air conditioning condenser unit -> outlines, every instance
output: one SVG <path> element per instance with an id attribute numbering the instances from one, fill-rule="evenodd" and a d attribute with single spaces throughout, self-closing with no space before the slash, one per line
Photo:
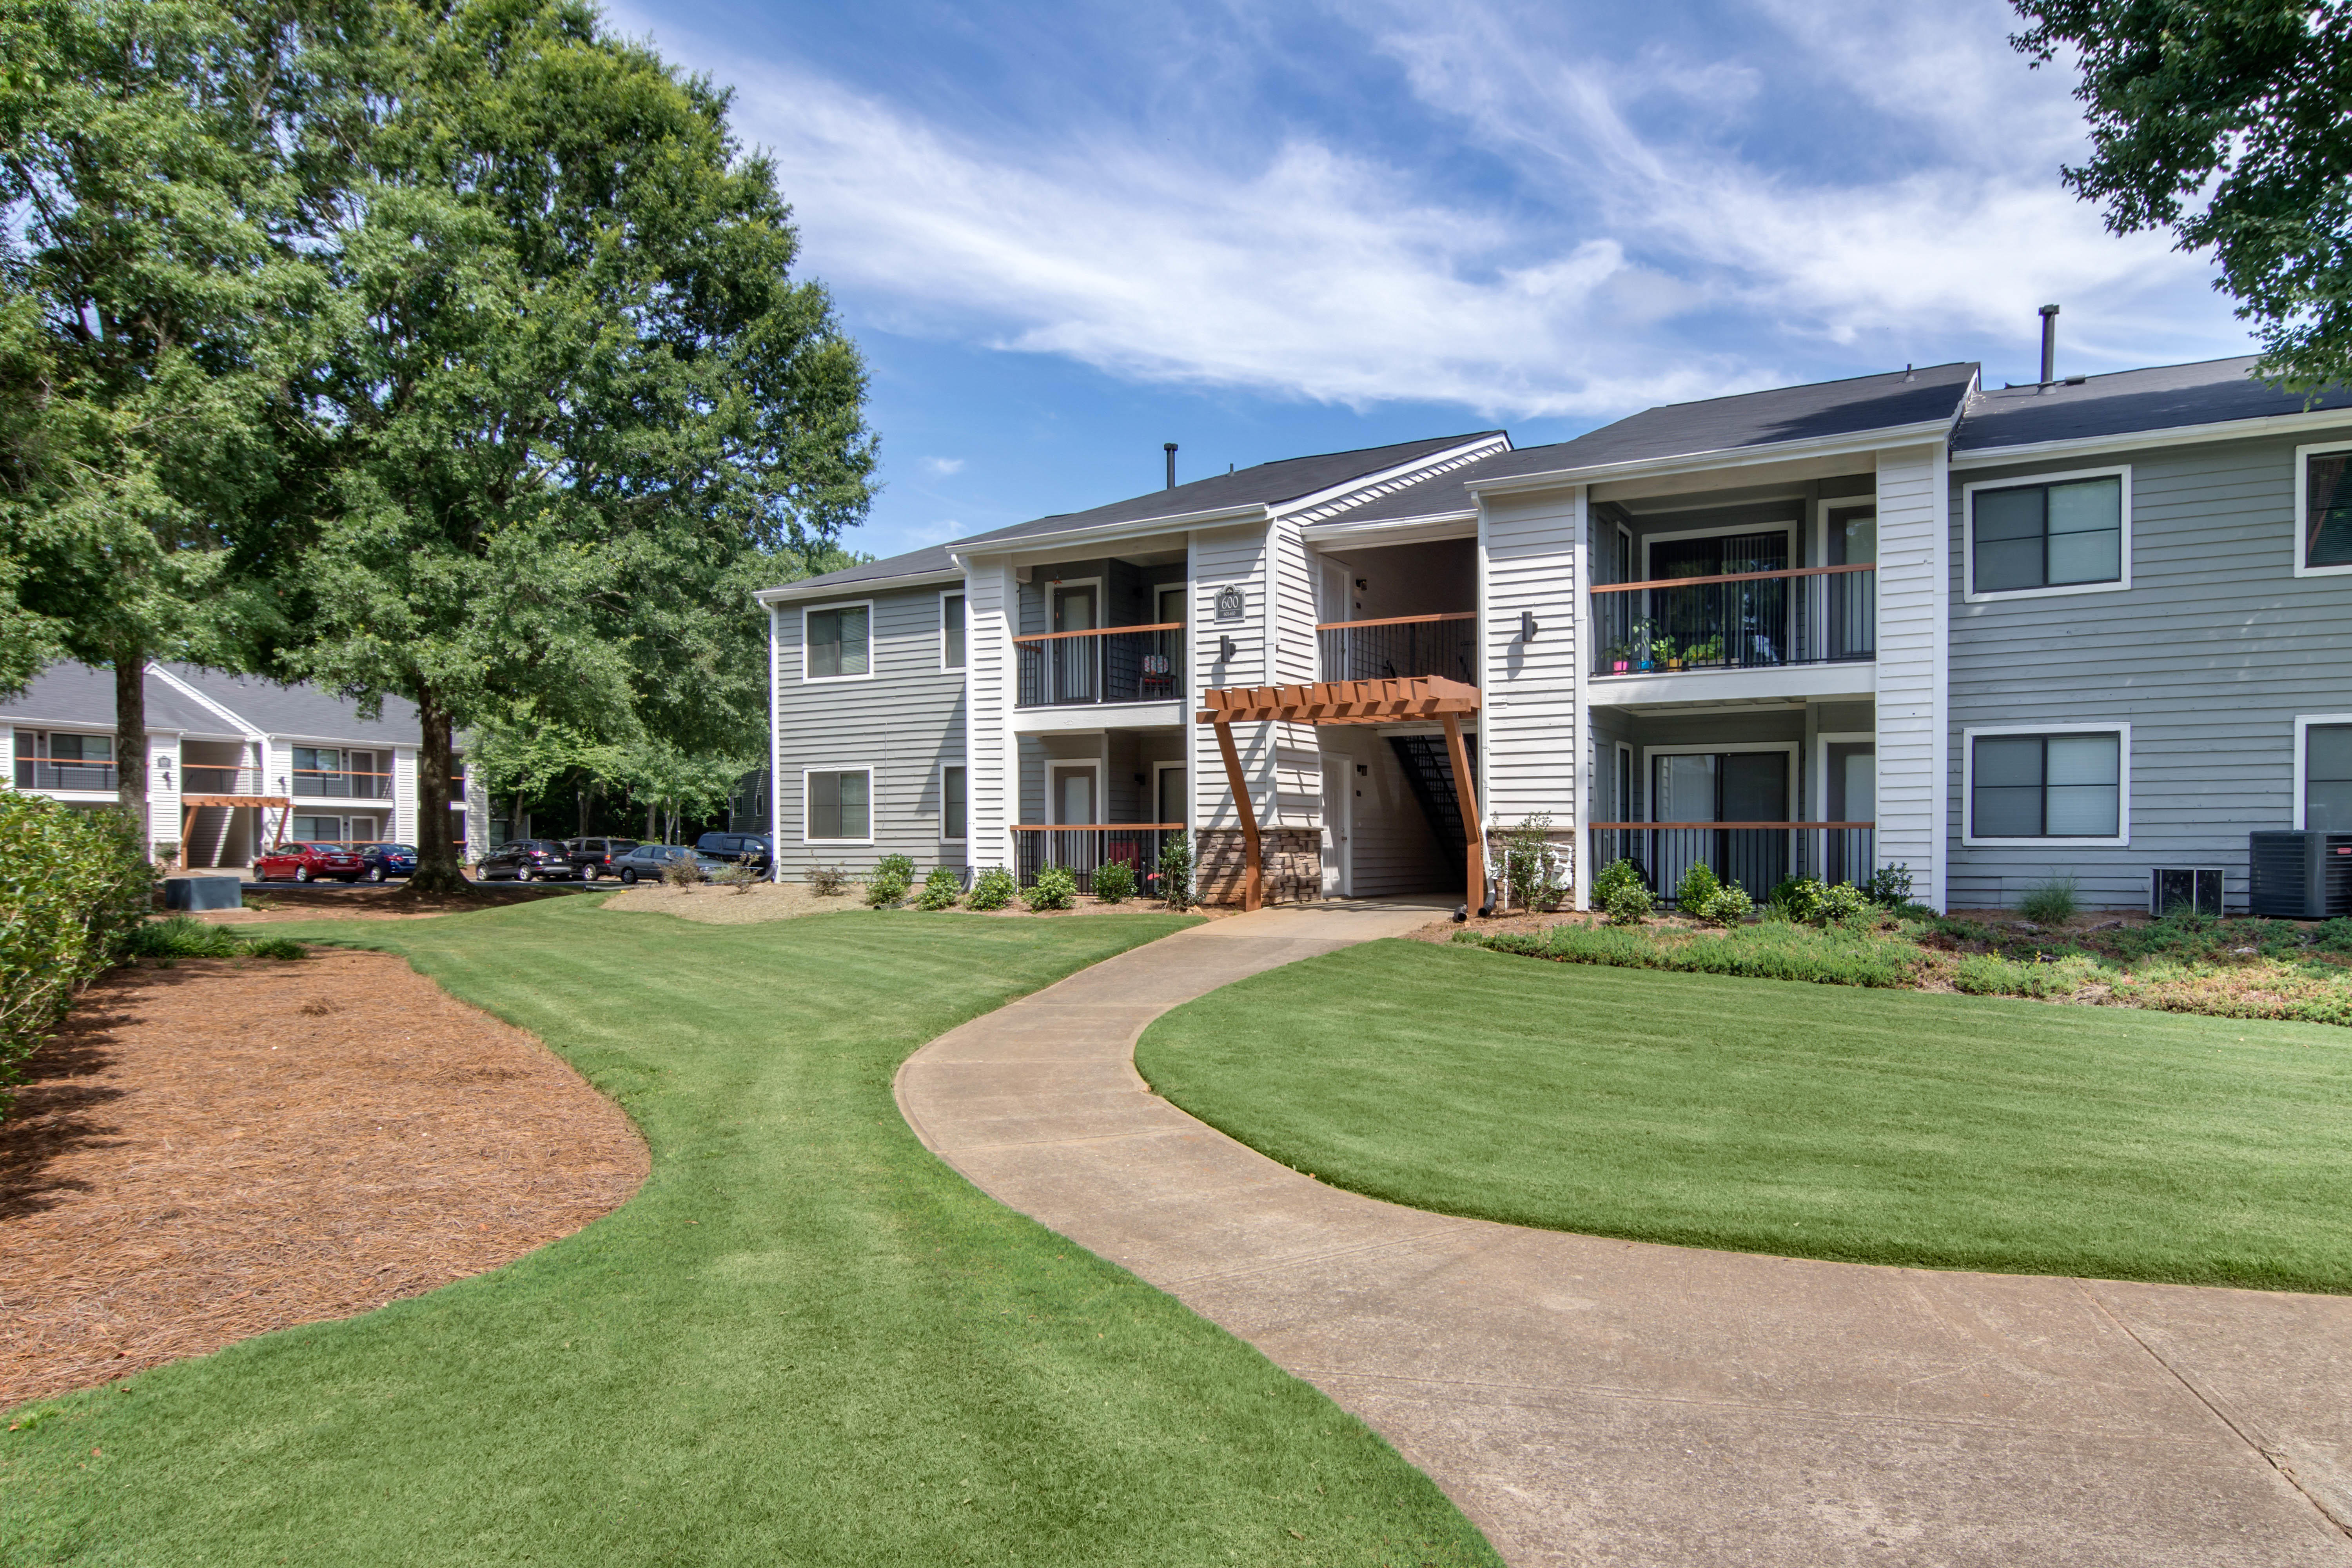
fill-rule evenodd
<path id="1" fill-rule="evenodd" d="M 2300 830 L 2250 833 L 2251 912 L 2256 916 L 2314 920 L 2352 915 L 2352 833 Z"/>

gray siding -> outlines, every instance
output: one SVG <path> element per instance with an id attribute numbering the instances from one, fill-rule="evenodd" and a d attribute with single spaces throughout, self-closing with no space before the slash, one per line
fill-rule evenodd
<path id="1" fill-rule="evenodd" d="M 2248 831 L 2293 826 L 2294 717 L 2352 710 L 2352 577 L 2294 577 L 2294 447 L 2331 438 L 2311 434 L 1957 472 L 1952 476 L 1950 905 L 1962 909 L 2013 905 L 2026 889 L 2054 874 L 2074 874 L 2089 906 L 2144 907 L 2151 867 L 2221 866 L 2231 908 L 2244 903 Z M 1963 602 L 1962 483 L 2106 467 L 2125 461 L 2132 467 L 2132 587 L 2123 591 L 1969 604 Z M 2131 727 L 2129 845 L 2123 847 L 1964 847 L 1963 732 L 1971 726 L 2127 721 Z"/>
<path id="2" fill-rule="evenodd" d="M 803 678 L 803 604 L 782 606 L 777 625 L 777 775 L 774 791 L 779 811 L 778 859 L 782 878 L 797 880 L 814 864 L 839 865 L 862 873 L 882 855 L 898 852 L 913 858 L 919 876 L 936 864 L 966 865 L 967 846 L 941 843 L 940 769 L 943 763 L 964 763 L 966 745 L 965 682 L 962 671 L 940 671 L 938 586 L 814 601 L 816 605 L 871 599 L 872 678 L 860 680 L 808 683 Z M 804 770 L 872 767 L 874 844 L 805 844 Z"/>

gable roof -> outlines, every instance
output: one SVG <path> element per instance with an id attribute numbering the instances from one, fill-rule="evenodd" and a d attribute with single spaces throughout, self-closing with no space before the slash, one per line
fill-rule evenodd
<path id="1" fill-rule="evenodd" d="M 1956 417 L 1979 367 L 1973 361 L 1957 363 L 1654 407 L 1562 443 L 1522 448 L 1480 467 L 1475 484 L 1523 476 L 1823 441 L 1908 426 L 1948 423 Z"/>
<path id="2" fill-rule="evenodd" d="M 1075 512 L 1049 515 L 953 542 L 778 586 L 798 595 L 807 588 L 825 589 L 955 572 L 954 556 L 985 545 L 1013 546 L 1023 540 L 1043 540 L 1066 533 L 1258 507 L 1280 506 L 1479 440 L 1504 438 L 1504 431 L 1489 430 L 1272 461 Z"/>
<path id="3" fill-rule="evenodd" d="M 112 731 L 116 723 L 114 672 L 70 661 L 50 665 L 34 678 L 22 698 L 0 700 L 0 720 Z M 173 731 L 202 735 L 230 736 L 236 732 L 228 722 L 149 672 L 145 679 L 145 711 L 150 731 Z"/>
<path id="4" fill-rule="evenodd" d="M 2023 385 L 1984 391 L 1970 399 L 1954 442 L 1955 452 L 2123 436 L 2136 433 L 2305 414 L 2305 395 L 2281 391 L 2253 378 L 2254 355 L 2093 375 L 2080 381 Z M 2352 388 L 2335 388 L 2309 400 L 2310 410 L 2352 409 Z"/>
<path id="5" fill-rule="evenodd" d="M 174 663 L 166 667 L 173 675 L 266 734 L 389 744 L 420 744 L 422 730 L 413 703 L 387 695 L 377 720 L 362 719 L 357 703 L 310 683 L 284 684 L 252 676 L 227 673 Z"/>

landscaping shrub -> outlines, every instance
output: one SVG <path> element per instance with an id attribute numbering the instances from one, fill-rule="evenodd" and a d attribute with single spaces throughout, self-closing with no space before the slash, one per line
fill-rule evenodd
<path id="1" fill-rule="evenodd" d="M 761 873 L 748 863 L 738 861 L 714 875 L 712 880 L 720 885 L 728 887 L 740 895 L 748 894 L 751 886 L 762 879 Z"/>
<path id="2" fill-rule="evenodd" d="M 1654 903 L 1638 868 L 1629 860 L 1619 859 L 1601 870 L 1595 878 L 1592 889 L 1594 905 L 1604 912 L 1613 925 L 1639 925 L 1651 914 Z"/>
<path id="3" fill-rule="evenodd" d="M 1558 858 L 1550 839 L 1551 817 L 1547 814 L 1534 814 L 1514 828 L 1497 823 L 1489 828 L 1489 841 L 1497 847 L 1506 896 L 1512 906 L 1523 910 L 1557 910 L 1567 885 L 1558 871 Z"/>
<path id="4" fill-rule="evenodd" d="M 2051 879 L 2029 890 L 2020 901 L 2019 911 L 2027 920 L 2038 924 L 2055 924 L 2063 922 L 2076 913 L 2079 907 L 2076 879 L 2069 875 Z"/>
<path id="5" fill-rule="evenodd" d="M 839 896 L 845 891 L 849 879 L 846 870 L 837 866 L 815 866 L 808 868 L 804 875 L 804 880 L 814 892 L 821 897 Z"/>
<path id="6" fill-rule="evenodd" d="M 1993 955 L 1976 955 L 1960 959 L 1951 977 L 1956 989 L 1970 994 L 2011 995 L 2041 998 L 2073 994 L 2095 977 L 2098 968 L 2087 956 L 2071 955 L 2053 961 L 2019 961 Z"/>
<path id="7" fill-rule="evenodd" d="M 1160 894 L 1169 909 L 1181 910 L 1189 908 L 1193 903 L 1192 884 L 1193 864 L 1192 851 L 1187 836 L 1180 832 L 1170 837 L 1162 846 L 1159 859 Z"/>
<path id="8" fill-rule="evenodd" d="M 904 900 L 913 885 L 914 867 L 911 858 L 902 854 L 891 854 L 881 858 L 866 881 L 866 900 L 868 906 L 878 909 L 891 907 Z"/>
<path id="9" fill-rule="evenodd" d="M 1012 873 L 1002 868 L 989 868 L 979 875 L 966 900 L 966 907 L 971 910 L 991 911 L 1006 908 L 1017 891 L 1017 884 Z"/>
<path id="10" fill-rule="evenodd" d="M 1719 889 L 1721 884 L 1710 867 L 1703 862 L 1696 862 L 1686 870 L 1676 889 L 1675 902 L 1684 912 L 1696 915 L 1699 907 Z"/>
<path id="11" fill-rule="evenodd" d="M 1899 909 L 1910 903 L 1913 888 L 1913 876 L 1906 863 L 1879 868 L 1870 878 L 1864 890 L 1873 902 L 1890 909 Z"/>
<path id="12" fill-rule="evenodd" d="M 1034 911 L 1066 910 L 1074 907 L 1077 892 L 1075 876 L 1066 867 L 1048 867 L 1040 872 L 1034 886 L 1023 897 L 1027 908 Z"/>
<path id="13" fill-rule="evenodd" d="M 1136 878 L 1132 867 L 1122 861 L 1111 861 L 1098 868 L 1092 876 L 1092 895 L 1101 903 L 1120 903 L 1134 896 L 1136 889 Z"/>
<path id="14" fill-rule="evenodd" d="M 1727 927 L 1744 922 L 1754 910 L 1754 902 L 1745 889 L 1736 884 L 1720 885 L 1699 900 L 1696 906 L 1685 906 L 1687 911 L 1697 918 L 1717 925 Z"/>
<path id="15" fill-rule="evenodd" d="M 6 1086 L 20 1080 L 22 1062 L 50 1035 L 81 989 L 113 963 L 152 906 L 154 869 L 142 852 L 135 826 L 115 812 L 81 812 L 37 796 L 0 790 L 0 1115 L 13 1101 Z"/>
<path id="16" fill-rule="evenodd" d="M 961 878 L 953 868 L 941 864 L 934 868 L 926 879 L 916 902 L 921 910 L 936 911 L 953 908 L 961 895 Z"/>
<path id="17" fill-rule="evenodd" d="M 692 889 L 703 881 L 703 874 L 691 857 L 688 855 L 666 862 L 661 876 L 663 883 L 673 888 Z"/>
<path id="18" fill-rule="evenodd" d="M 283 937 L 243 937 L 228 927 L 202 921 L 185 914 L 145 922 L 130 931 L 121 953 L 128 960 L 152 960 L 161 967 L 170 967 L 180 958 L 254 956 L 290 960 L 306 958 L 309 952 L 300 943 Z"/>
<path id="19" fill-rule="evenodd" d="M 1924 960 L 1917 951 L 1844 929 L 1821 931 L 1785 922 L 1737 926 L 1719 934 L 1685 936 L 1574 924 L 1556 926 L 1545 934 L 1461 932 L 1454 939 L 1523 956 L 1623 967 L 1682 971 L 1884 988 L 1913 985 Z"/>
<path id="20" fill-rule="evenodd" d="M 1809 877 L 1791 876 L 1783 879 L 1771 889 L 1767 897 L 1767 908 L 1782 919 L 1800 923 L 1811 922 L 1819 917 L 1823 886 L 1819 880 Z"/>
<path id="21" fill-rule="evenodd" d="M 1815 919 L 1826 922 L 1840 922 L 1852 920 L 1871 911 L 1874 906 L 1868 895 L 1850 882 L 1843 882 L 1822 889 Z"/>

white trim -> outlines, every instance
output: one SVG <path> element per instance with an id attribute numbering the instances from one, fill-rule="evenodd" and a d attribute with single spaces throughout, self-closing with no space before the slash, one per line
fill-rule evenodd
<path id="1" fill-rule="evenodd" d="M 2293 574 L 2297 577 L 2352 574 L 2352 563 L 2315 566 L 2306 565 L 2305 534 L 2307 511 L 2307 486 L 2309 457 L 2335 452 L 2352 452 L 2352 441 L 2297 446 L 2294 461 L 2294 513 L 2292 524 Z"/>
<path id="2" fill-rule="evenodd" d="M 1272 510 L 1265 502 L 1142 519 L 1131 522 L 1013 536 L 977 538 L 949 546 L 950 559 L 966 569 L 976 559 L 1002 555 L 1011 561 L 1022 555 L 1034 556 L 1038 563 L 1069 558 L 1068 549 L 1079 544 L 1108 543 L 1136 538 L 1202 528 L 1261 526 L 1270 521 Z"/>
<path id="3" fill-rule="evenodd" d="M 1104 826 L 1104 763 L 1100 758 L 1081 760 L 1063 759 L 1048 759 L 1045 763 L 1046 778 L 1045 823 L 1051 826 Z M 1094 819 L 1087 823 L 1063 823 L 1057 815 L 1059 807 L 1058 775 L 1070 771 L 1084 771 L 1091 773 L 1094 779 L 1093 800 Z"/>
<path id="4" fill-rule="evenodd" d="M 1451 447 L 1437 449 L 1385 468 L 1352 477 L 1341 482 L 1289 501 L 1268 503 L 1268 518 L 1284 517 L 1314 510 L 1357 492 L 1374 489 L 1433 471 L 1440 471 L 1490 449 L 1498 452 L 1510 450 L 1507 432 L 1498 430 L 1475 434 Z"/>
<path id="5" fill-rule="evenodd" d="M 807 604 L 801 606 L 801 639 L 799 647 L 800 681 L 804 684 L 830 684 L 867 680 L 874 679 L 877 663 L 877 629 L 873 599 L 864 599 Z M 807 619 L 813 614 L 851 607 L 863 607 L 866 613 L 866 668 L 862 673 L 815 678 L 809 673 L 809 643 Z"/>
<path id="6" fill-rule="evenodd" d="M 1706 755 L 1780 752 L 1788 758 L 1787 787 L 1793 803 L 1801 804 L 1801 780 L 1799 775 L 1801 762 L 1802 741 L 1782 742 L 1727 742 L 1645 746 L 1639 748 L 1645 816 L 1638 820 L 1655 823 L 1665 819 L 1657 816 L 1658 794 L 1650 763 L 1653 757 L 1671 755 Z"/>
<path id="7" fill-rule="evenodd" d="M 878 770 L 870 763 L 851 763 L 802 768 L 802 823 L 801 842 L 805 845 L 873 845 L 876 841 L 875 831 L 879 812 Z M 866 773 L 868 782 L 867 795 L 868 832 L 864 837 L 818 838 L 812 836 L 810 830 L 809 777 L 816 773 L 845 773 L 853 772 Z"/>
<path id="8" fill-rule="evenodd" d="M 1874 521 L 1877 507 L 1877 497 L 1874 494 L 1814 498 L 1810 546 L 1812 558 L 1804 564 L 1828 566 L 1827 549 L 1829 513 L 1832 508 L 1871 510 Z M 1874 542 L 1874 565 L 1875 562 L 1876 546 Z"/>
<path id="9" fill-rule="evenodd" d="M 1875 759 L 1877 737 L 1875 730 L 1867 731 L 1817 731 L 1815 735 L 1813 775 L 1811 806 L 1813 821 L 1830 821 L 1826 802 L 1827 789 L 1827 750 L 1832 745 L 1871 745 Z M 1874 777 L 1874 822 L 1875 818 L 1876 781 Z"/>
<path id="10" fill-rule="evenodd" d="M 960 757 L 954 760 L 942 759 L 935 770 L 935 781 L 941 807 L 939 816 L 940 827 L 937 841 L 943 844 L 969 845 L 971 833 L 971 774 L 968 759 Z M 949 836 L 945 829 L 945 802 L 944 773 L 950 769 L 960 769 L 965 773 L 965 832 L 959 836 Z"/>
<path id="11" fill-rule="evenodd" d="M 1973 381 L 1953 387 L 1954 413 L 1947 417 L 1832 437 L 1686 453 L 1614 463 L 1580 466 L 1529 474 L 1466 480 L 1465 488 L 1477 496 L 1557 488 L 1577 483 L 1593 484 L 1707 469 L 1753 467 L 1811 457 L 1856 455 L 1945 437 L 1953 429 L 1975 384 Z"/>
<path id="12" fill-rule="evenodd" d="M 2297 715 L 2294 719 L 2294 773 L 2292 787 L 2294 803 L 2294 828 L 2298 831 L 2306 830 L 2307 748 L 2307 731 L 2312 726 L 2352 725 L 2352 713 Z"/>
<path id="13" fill-rule="evenodd" d="M 1473 510 L 1398 519 L 1386 519 L 1355 522 L 1339 521 L 1305 524 L 1299 529 L 1303 542 L 1311 545 L 1352 544 L 1361 548 L 1377 548 L 1408 543 L 1475 538 L 1477 513 Z"/>
<path id="14" fill-rule="evenodd" d="M 1651 563 L 1652 546 L 1656 542 L 1710 538 L 1728 538 L 1771 531 L 1781 531 L 1786 539 L 1788 552 L 1793 563 L 1802 565 L 1797 558 L 1801 548 L 1801 536 L 1804 524 L 1800 522 L 1765 522 L 1751 526 L 1714 526 L 1643 534 L 1638 537 L 1637 543 L 1641 552 L 1642 576 L 1638 581 L 1655 581 L 1655 569 Z"/>
<path id="15" fill-rule="evenodd" d="M 2132 763 L 2131 723 L 2122 721 L 2058 723 L 2030 723 L 1969 727 L 1963 730 L 1962 846 L 1968 847 L 2129 847 Z M 2111 837 L 2053 837 L 1987 838 L 1973 835 L 1973 781 L 1974 741 L 1979 737 L 2067 734 L 2072 733 L 2115 733 L 2119 736 L 2117 836 Z"/>
<path id="16" fill-rule="evenodd" d="M 1181 577 L 1167 582 L 1154 582 L 1150 591 L 1151 613 L 1156 618 L 1160 613 L 1160 602 L 1162 595 L 1170 592 L 1177 593 L 1183 608 L 1183 623 L 1189 635 L 1192 618 L 1191 613 L 1191 585 Z"/>
<path id="17" fill-rule="evenodd" d="M 1930 555 L 1934 649 L 1931 686 L 1929 868 L 1930 907 L 1938 911 L 1948 910 L 1950 862 L 1948 848 L 1951 647 L 1950 562 L 1950 449 L 1948 440 L 1935 447 L 1931 468 L 1934 521 Z M 1874 821 L 1881 820 L 1885 781 L 1884 751 L 1874 752 L 1879 762 L 1874 784 Z M 1873 858 L 1884 864 L 1885 837 L 1874 828 Z M 1883 503 L 1883 478 L 1874 480 L 1873 497 Z M 1874 699 L 1874 734 L 1882 724 Z M 1884 565 L 1874 575 L 1877 584 L 1884 584 Z"/>
<path id="18" fill-rule="evenodd" d="M 774 602 L 766 602 L 770 687 L 769 792 L 771 795 L 771 881 L 782 884 L 784 857 L 781 851 L 786 840 L 782 827 L 781 680 L 781 610 Z M 803 808 L 805 826 L 805 778 L 803 782 Z"/>
<path id="19" fill-rule="evenodd" d="M 1104 578 L 1097 576 L 1050 579 L 1040 584 L 1044 597 L 1045 632 L 1049 635 L 1055 630 L 1054 620 L 1056 595 L 1066 590 L 1079 587 L 1091 587 L 1094 591 L 1096 619 L 1094 630 L 1107 629 L 1105 620 L 1107 610 L 1104 590 Z"/>
<path id="20" fill-rule="evenodd" d="M 895 590 L 961 582 L 965 574 L 960 566 L 884 577 L 863 578 L 848 583 L 799 582 L 755 591 L 751 596 L 755 602 L 771 608 L 802 599 L 819 598 L 837 593 Z"/>
<path id="21" fill-rule="evenodd" d="M 940 590 L 938 595 L 938 630 L 940 640 L 939 671 L 962 677 L 970 667 L 971 651 L 969 600 L 966 589 L 960 585 L 953 588 Z M 964 601 L 964 622 L 962 629 L 964 647 L 964 663 L 956 667 L 945 664 L 946 637 L 945 604 L 950 597 Z M 872 663 L 869 651 L 869 669 Z"/>
<path id="22" fill-rule="evenodd" d="M 1977 481 L 1962 485 L 1964 603 L 1986 603 L 2130 590 L 2132 584 L 2134 535 L 2133 520 L 2133 480 L 2130 464 L 2105 468 L 2015 476 L 2000 479 Z M 1974 499 L 1977 491 L 2030 488 L 2111 477 L 2120 479 L 2119 512 L 2119 578 L 2114 581 L 2062 584 L 2025 589 L 1979 591 L 1974 583 Z"/>
<path id="23" fill-rule="evenodd" d="M 2047 459 L 2088 458 L 2137 449 L 2299 433 L 2309 430 L 2352 426 L 2352 409 L 2339 409 L 2140 430 L 2105 437 L 2061 439 L 1955 452 L 1950 459 L 1954 468 L 1971 468 Z"/>
<path id="24" fill-rule="evenodd" d="M 1570 537 L 1569 601 L 1571 609 L 1561 632 L 1570 638 L 1570 682 L 1573 727 L 1569 752 L 1571 771 L 1570 802 L 1570 829 L 1569 853 L 1571 909 L 1583 912 L 1591 908 L 1591 884 L 1594 869 L 1589 864 L 1592 755 L 1591 710 L 1586 682 L 1593 654 L 1590 647 L 1593 617 L 1573 614 L 1574 606 L 1591 605 L 1590 592 L 1595 576 L 1591 549 L 1592 516 L 1589 487 L 1578 487 L 1572 493 L 1570 510 Z"/>
<path id="25" fill-rule="evenodd" d="M 1152 820 L 1166 820 L 1159 816 L 1161 791 L 1160 776 L 1163 772 L 1174 770 L 1184 775 L 1183 790 L 1186 807 L 1185 814 L 1187 831 L 1190 824 L 1189 763 L 1185 758 L 1173 761 L 1155 760 L 1150 765 L 1150 781 L 1151 797 L 1150 806 Z"/>
<path id="26" fill-rule="evenodd" d="M 144 674 L 163 680 L 166 685 L 226 720 L 235 727 L 238 737 L 246 741 L 257 742 L 268 739 L 266 732 L 253 727 L 248 721 L 173 673 L 158 661 L 149 660 Z"/>

